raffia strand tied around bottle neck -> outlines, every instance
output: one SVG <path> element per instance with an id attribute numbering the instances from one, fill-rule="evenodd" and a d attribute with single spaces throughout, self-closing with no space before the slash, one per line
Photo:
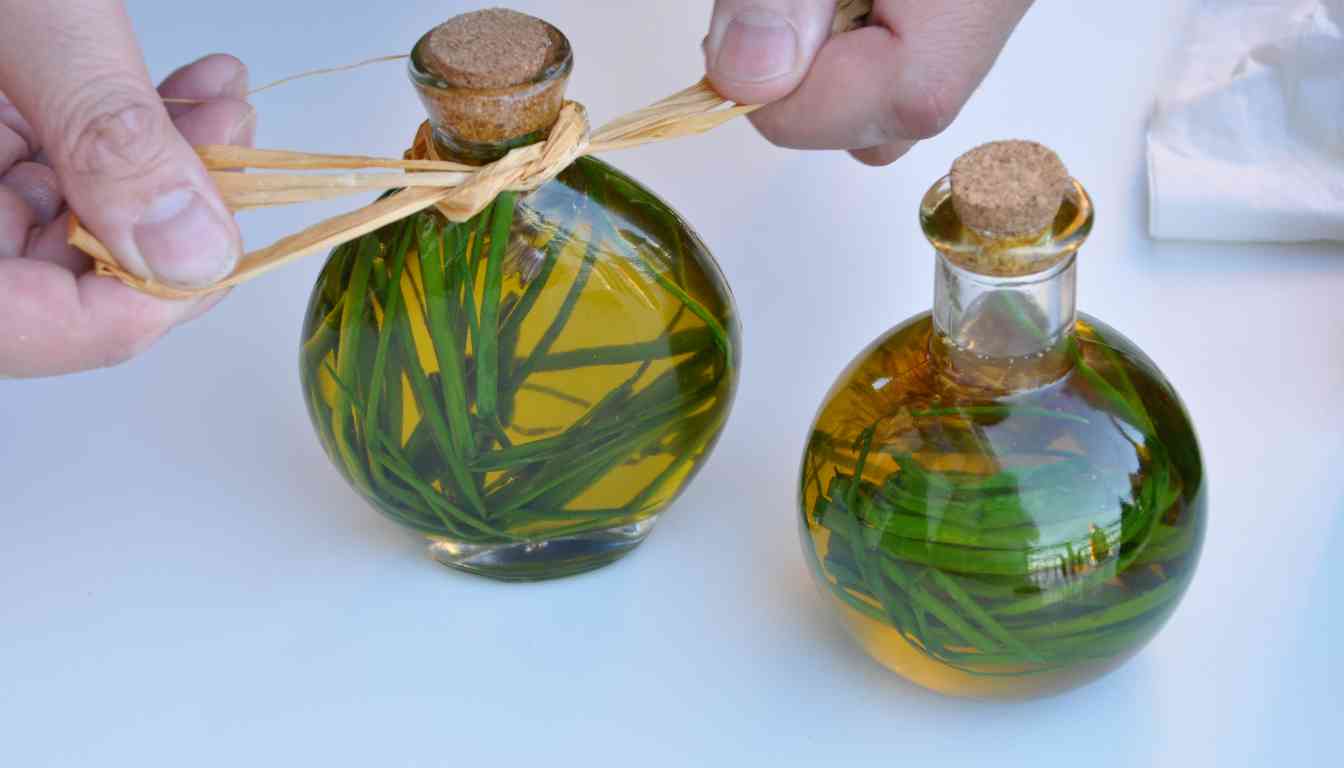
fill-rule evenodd
<path id="1" fill-rule="evenodd" d="M 487 207 L 503 191 L 533 191 L 582 157 L 706 132 L 724 123 L 754 111 L 758 106 L 733 104 L 719 95 L 705 79 L 691 87 L 591 132 L 585 108 L 573 101 L 565 103 L 545 142 L 512 150 L 500 160 L 480 167 L 445 161 L 437 156 L 429 122 L 422 124 L 404 159 L 319 154 L 216 145 L 196 149 L 227 205 L 235 211 L 323 200 L 372 191 L 398 189 L 395 194 L 354 211 L 324 221 L 245 255 L 232 275 L 208 288 L 182 289 L 128 272 L 102 243 L 72 216 L 68 243 L 91 256 L 98 274 L 111 276 L 140 291 L 166 299 L 188 299 L 236 286 L 309 254 L 333 248 L 433 206 L 451 221 L 465 222 Z M 839 0 L 833 34 L 858 29 L 872 10 L 872 0 Z M 363 171 L 386 168 L 386 173 L 313 174 L 307 172 L 339 170 Z M 238 173 L 238 168 L 280 171 L 264 174 Z"/>

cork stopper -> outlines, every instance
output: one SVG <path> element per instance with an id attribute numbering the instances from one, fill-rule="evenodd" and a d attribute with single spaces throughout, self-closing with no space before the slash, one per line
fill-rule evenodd
<path id="1" fill-rule="evenodd" d="M 499 88 L 517 85 L 534 80 L 544 71 L 551 48 L 554 44 L 548 25 L 532 16 L 502 8 L 494 8 L 463 14 L 450 20 L 431 31 L 425 53 L 425 62 L 431 71 L 451 83 L 472 88 Z"/>
<path id="2" fill-rule="evenodd" d="M 558 29 L 540 19 L 511 10 L 496 8 L 462 14 L 429 31 L 416 46 L 411 56 L 411 75 L 441 146 L 457 159 L 485 162 L 496 158 L 509 148 L 542 139 L 558 118 L 574 61 L 569 41 Z"/>
<path id="3" fill-rule="evenodd" d="M 1062 161 L 1048 148 L 1030 141 L 1000 141 L 978 147 L 956 160 L 949 174 L 936 182 L 925 195 L 920 206 L 920 222 L 926 236 L 941 256 L 958 268 L 986 277 L 1013 278 L 1039 274 L 1069 260 L 1087 240 L 1094 222 L 1094 208 L 1083 186 L 1070 177 Z"/>
<path id="4" fill-rule="evenodd" d="M 1039 143 L 1020 140 L 991 142 L 968 152 L 954 162 L 951 172 L 952 201 L 964 225 L 984 235 L 1007 238 L 1020 238 L 1040 234 L 1051 226 L 1070 187 L 1070 177 L 1065 166 L 1056 153 Z"/>

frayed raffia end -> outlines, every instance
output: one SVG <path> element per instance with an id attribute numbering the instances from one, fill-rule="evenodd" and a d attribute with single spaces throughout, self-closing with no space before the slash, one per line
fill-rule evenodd
<path id="1" fill-rule="evenodd" d="M 137 290 L 166 299 L 188 299 L 236 286 L 311 253 L 328 250 L 432 206 L 452 221 L 466 221 L 484 209 L 504 190 L 530 191 L 551 180 L 580 157 L 703 133 L 758 108 L 729 103 L 705 81 L 591 132 L 584 107 L 567 101 L 546 142 L 513 150 L 500 160 L 481 168 L 443 161 L 435 153 L 430 126 L 423 123 L 405 159 L 317 154 L 227 146 L 205 146 L 197 150 L 226 204 L 235 211 L 308 202 L 382 190 L 400 189 L 396 194 L 347 214 L 328 219 L 266 247 L 246 254 L 231 276 L 214 285 L 197 289 L 177 288 L 132 274 L 121 266 L 106 247 L 72 216 L 68 242 L 93 258 L 98 274 L 114 277 Z M 836 34 L 860 27 L 871 10 L 872 0 L 840 0 L 834 30 Z M 309 174 L 305 171 L 385 169 L 387 173 Z M 236 169 L 265 169 L 282 173 L 245 174 Z"/>
<path id="2" fill-rule="evenodd" d="M 868 23 L 873 9 L 873 0 L 839 0 L 832 30 L 833 35 L 855 30 L 864 26 Z"/>

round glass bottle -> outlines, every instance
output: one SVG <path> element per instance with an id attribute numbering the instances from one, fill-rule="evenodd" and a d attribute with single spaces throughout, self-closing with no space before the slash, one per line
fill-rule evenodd
<path id="1" fill-rule="evenodd" d="M 934 308 L 899 325 L 872 344 L 842 374 L 819 411 L 803 460 L 800 489 L 802 540 L 815 579 L 855 639 L 876 660 L 917 684 L 946 694 L 990 698 L 1030 697 L 1058 692 L 1094 679 L 1122 663 L 1151 639 L 1175 609 L 1195 570 L 1207 521 L 1205 482 L 1196 434 L 1178 396 L 1150 359 L 1120 333 L 1075 310 L 1075 255 L 1093 226 L 1092 202 L 1047 149 L 1023 142 L 999 142 L 965 156 L 967 201 L 957 198 L 956 172 L 934 185 L 921 204 L 921 224 L 938 253 Z M 1010 198 L 997 208 L 987 194 Z"/>
<path id="2" fill-rule="evenodd" d="M 306 316 L 301 357 L 302 383 L 314 426 L 332 460 L 356 490 L 387 517 L 428 537 L 432 556 L 453 567 L 504 580 L 536 580 L 579 573 L 610 563 L 643 542 L 660 514 L 690 482 L 717 440 L 729 412 L 737 376 L 739 328 L 731 294 L 712 256 L 689 226 L 655 195 L 602 161 L 584 158 L 532 193 L 504 193 L 472 220 L 454 224 L 433 209 L 398 222 L 335 250 L 318 279 Z M 412 53 L 411 76 L 430 114 L 436 152 L 442 158 L 479 165 L 546 137 L 560 110 L 573 59 L 569 43 L 557 29 L 534 18 L 499 9 L 460 16 L 426 35 Z"/>

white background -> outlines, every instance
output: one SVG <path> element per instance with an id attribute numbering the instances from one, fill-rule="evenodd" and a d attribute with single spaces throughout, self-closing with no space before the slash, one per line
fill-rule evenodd
<path id="1" fill-rule="evenodd" d="M 769 147 L 743 122 L 706 136 L 613 157 L 685 214 L 715 251 L 737 294 L 746 334 L 742 386 L 728 430 L 707 469 L 636 555 L 598 573 L 544 585 L 507 586 L 453 573 L 426 558 L 418 541 L 358 502 L 322 454 L 301 401 L 295 362 L 301 316 L 320 256 L 240 289 L 217 311 L 123 368 L 50 381 L 0 382 L 0 765 L 312 765 L 623 764 L 1146 765 L 1326 764 L 1340 734 L 1344 595 L 1344 250 L 1339 245 L 1244 246 L 1155 243 L 1147 239 L 1142 141 L 1146 117 L 1186 14 L 1188 2 L 1075 3 L 1043 0 L 1024 23 L 987 82 L 954 127 L 890 169 L 868 170 L 838 153 L 799 154 Z M 1126 332 L 1159 363 L 1186 399 L 1203 441 L 1212 498 L 1209 534 L 1195 583 L 1169 626 L 1136 660 L 1097 684 L 1052 700 L 1004 705 L 954 701 L 919 690 L 880 668 L 849 642 L 810 583 L 797 540 L 794 473 L 810 420 L 835 373 L 874 336 L 930 304 L 933 259 L 916 226 L 916 201 L 958 153 L 985 140 L 1029 136 L 1054 146 L 1097 201 L 1097 232 L 1081 255 L 1080 306 Z M 422 31 L 469 5 L 453 2 L 130 2 L 155 77 L 206 51 L 227 50 L 250 62 L 256 83 L 315 67 L 407 50 Z M 709 2 L 513 2 L 562 26 L 579 52 L 572 92 L 599 120 L 642 105 L 696 80 Z M 423 115 L 397 63 L 294 85 L 260 96 L 260 146 L 339 152 L 400 153 Z M 255 248 L 339 205 L 247 216 L 244 233 Z"/>

